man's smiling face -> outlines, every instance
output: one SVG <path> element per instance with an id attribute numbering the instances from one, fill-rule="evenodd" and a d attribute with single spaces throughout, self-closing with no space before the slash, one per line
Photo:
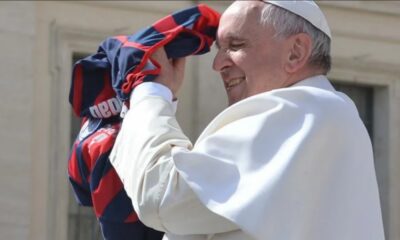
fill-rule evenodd
<path id="1" fill-rule="evenodd" d="M 256 94 L 283 87 L 282 77 L 285 52 L 283 39 L 274 38 L 275 30 L 271 27 L 262 26 L 260 22 L 261 14 L 261 9 L 266 4 L 258 1 L 235 1 L 223 14 L 220 21 L 217 36 L 217 43 L 218 51 L 214 59 L 213 68 L 220 73 L 227 92 L 229 105 Z"/>

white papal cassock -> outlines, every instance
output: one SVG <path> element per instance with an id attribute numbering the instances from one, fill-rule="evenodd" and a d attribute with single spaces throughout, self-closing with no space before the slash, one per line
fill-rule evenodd
<path id="1" fill-rule="evenodd" d="M 346 95 L 335 91 L 325 76 L 320 75 L 304 80 L 288 88 L 275 90 L 250 97 L 229 107 L 217 116 L 203 132 L 194 146 L 184 134 L 176 121 L 173 104 L 163 97 L 138 89 L 137 98 L 131 98 L 131 107 L 126 116 L 110 157 L 141 220 L 148 226 L 166 232 L 165 239 L 176 240 L 226 240 L 244 240 L 248 239 L 271 240 L 384 240 L 382 220 L 371 143 L 353 102 Z"/>

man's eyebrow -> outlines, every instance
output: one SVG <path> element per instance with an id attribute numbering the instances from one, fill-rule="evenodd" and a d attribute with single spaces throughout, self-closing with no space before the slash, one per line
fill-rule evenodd
<path id="1" fill-rule="evenodd" d="M 227 39 L 231 41 L 234 40 L 244 40 L 244 38 L 237 35 L 235 35 L 231 34 L 233 35 L 229 35 L 228 34 Z"/>

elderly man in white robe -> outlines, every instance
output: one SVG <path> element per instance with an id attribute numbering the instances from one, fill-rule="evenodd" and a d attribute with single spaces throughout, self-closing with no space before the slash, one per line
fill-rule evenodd
<path id="1" fill-rule="evenodd" d="M 193 145 L 181 130 L 175 116 L 175 98 L 183 80 L 184 59 L 168 60 L 163 49 L 156 52 L 153 57 L 162 64 L 162 72 L 155 82 L 141 84 L 135 89 L 131 99 L 130 109 L 127 113 L 110 158 L 121 179 L 134 207 L 143 223 L 155 229 L 166 232 L 164 239 L 175 240 L 355 240 L 384 240 L 384 234 L 370 139 L 353 102 L 345 95 L 335 90 L 325 76 L 330 68 L 330 49 L 331 33 L 323 13 L 313 1 L 235 1 L 222 15 L 217 35 L 218 50 L 212 67 L 221 74 L 229 100 L 229 106 L 210 123 Z"/>

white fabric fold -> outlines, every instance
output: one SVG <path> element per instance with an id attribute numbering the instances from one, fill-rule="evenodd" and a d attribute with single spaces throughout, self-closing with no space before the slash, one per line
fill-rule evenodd
<path id="1" fill-rule="evenodd" d="M 354 105 L 348 97 L 334 90 L 325 76 L 317 76 L 300 82 L 288 88 L 276 90 L 250 97 L 231 106 L 216 117 L 202 133 L 193 148 L 177 124 L 171 104 L 159 97 L 150 96 L 142 98 L 133 105 L 124 121 L 110 158 L 127 191 L 140 218 L 147 225 L 167 232 L 167 239 L 211 239 L 304 240 L 352 240 L 356 239 L 371 240 L 384 240 L 377 184 L 373 162 L 371 142 Z M 189 235 L 195 231 L 200 236 Z"/>

